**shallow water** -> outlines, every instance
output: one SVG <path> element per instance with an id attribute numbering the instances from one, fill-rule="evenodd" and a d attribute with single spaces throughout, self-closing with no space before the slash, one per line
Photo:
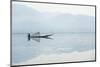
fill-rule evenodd
<path id="1" fill-rule="evenodd" d="M 13 34 L 12 37 L 12 63 L 14 64 L 23 62 L 28 60 L 32 58 L 35 58 L 41 55 L 42 54 L 47 54 L 47 55 L 51 54 L 49 55 L 54 54 L 69 53 L 76 51 L 79 52 L 81 52 L 95 49 L 95 33 L 66 33 L 62 34 L 54 34 L 53 36 L 49 36 L 53 39 L 46 39 L 42 38 L 41 37 L 40 42 L 38 42 L 32 39 L 29 41 L 28 42 L 27 35 L 28 34 Z"/>

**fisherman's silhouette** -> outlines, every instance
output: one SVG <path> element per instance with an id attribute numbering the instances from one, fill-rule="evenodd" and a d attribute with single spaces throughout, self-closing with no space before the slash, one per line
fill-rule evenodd
<path id="1" fill-rule="evenodd" d="M 29 32 L 28 35 L 28 40 L 29 42 L 31 38 L 32 39 L 38 42 L 40 42 L 40 38 L 51 39 L 53 38 L 48 37 L 53 35 L 54 34 L 44 35 L 40 36 L 40 32 L 36 32 L 38 33 L 35 33 L 32 35 L 31 36 Z"/>

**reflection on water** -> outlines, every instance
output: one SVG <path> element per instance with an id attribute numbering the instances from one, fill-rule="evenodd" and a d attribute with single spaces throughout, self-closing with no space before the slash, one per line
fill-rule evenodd
<path id="1" fill-rule="evenodd" d="M 74 51 L 76 51 L 81 52 L 95 49 L 95 33 L 68 33 L 64 34 L 55 34 L 52 36 L 53 40 L 49 39 L 43 39 L 45 38 L 40 39 L 40 42 L 37 42 L 33 40 L 28 41 L 27 38 L 27 34 L 13 34 L 12 37 L 12 60 L 13 64 L 16 63 L 18 63 L 26 61 L 29 59 L 38 57 L 39 56 L 42 54 L 48 54 L 46 55 L 53 54 L 57 54 L 66 53 L 70 53 Z"/>

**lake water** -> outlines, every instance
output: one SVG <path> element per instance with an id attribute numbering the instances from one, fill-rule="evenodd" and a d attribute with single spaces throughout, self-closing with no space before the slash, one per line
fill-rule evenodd
<path id="1" fill-rule="evenodd" d="M 32 39 L 29 41 L 28 42 L 27 35 L 28 34 L 12 34 L 12 64 L 15 64 L 24 62 L 32 58 L 36 58 L 43 54 L 47 55 L 56 54 L 67 53 L 71 53 L 76 51 L 78 52 L 82 52 L 92 50 L 96 49 L 95 48 L 95 33 L 65 33 L 63 34 L 54 34 L 53 36 L 49 36 L 53 39 L 46 39 L 42 38 L 41 37 L 40 42 L 38 42 Z"/>

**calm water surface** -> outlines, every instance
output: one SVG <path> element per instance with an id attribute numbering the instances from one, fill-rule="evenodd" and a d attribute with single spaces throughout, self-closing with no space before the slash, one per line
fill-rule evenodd
<path id="1" fill-rule="evenodd" d="M 18 63 L 26 61 L 29 59 L 38 57 L 39 56 L 42 54 L 48 54 L 46 55 L 51 54 L 57 54 L 55 53 L 59 54 L 64 53 L 69 53 L 74 51 L 78 51 L 79 52 L 91 50 L 95 49 L 95 33 L 66 33 L 64 34 L 54 34 L 53 36 L 49 36 L 53 39 L 40 39 L 40 42 L 38 42 L 32 39 L 29 41 L 27 39 L 27 34 L 13 34 L 12 37 L 12 60 L 13 64 L 16 63 Z"/>

